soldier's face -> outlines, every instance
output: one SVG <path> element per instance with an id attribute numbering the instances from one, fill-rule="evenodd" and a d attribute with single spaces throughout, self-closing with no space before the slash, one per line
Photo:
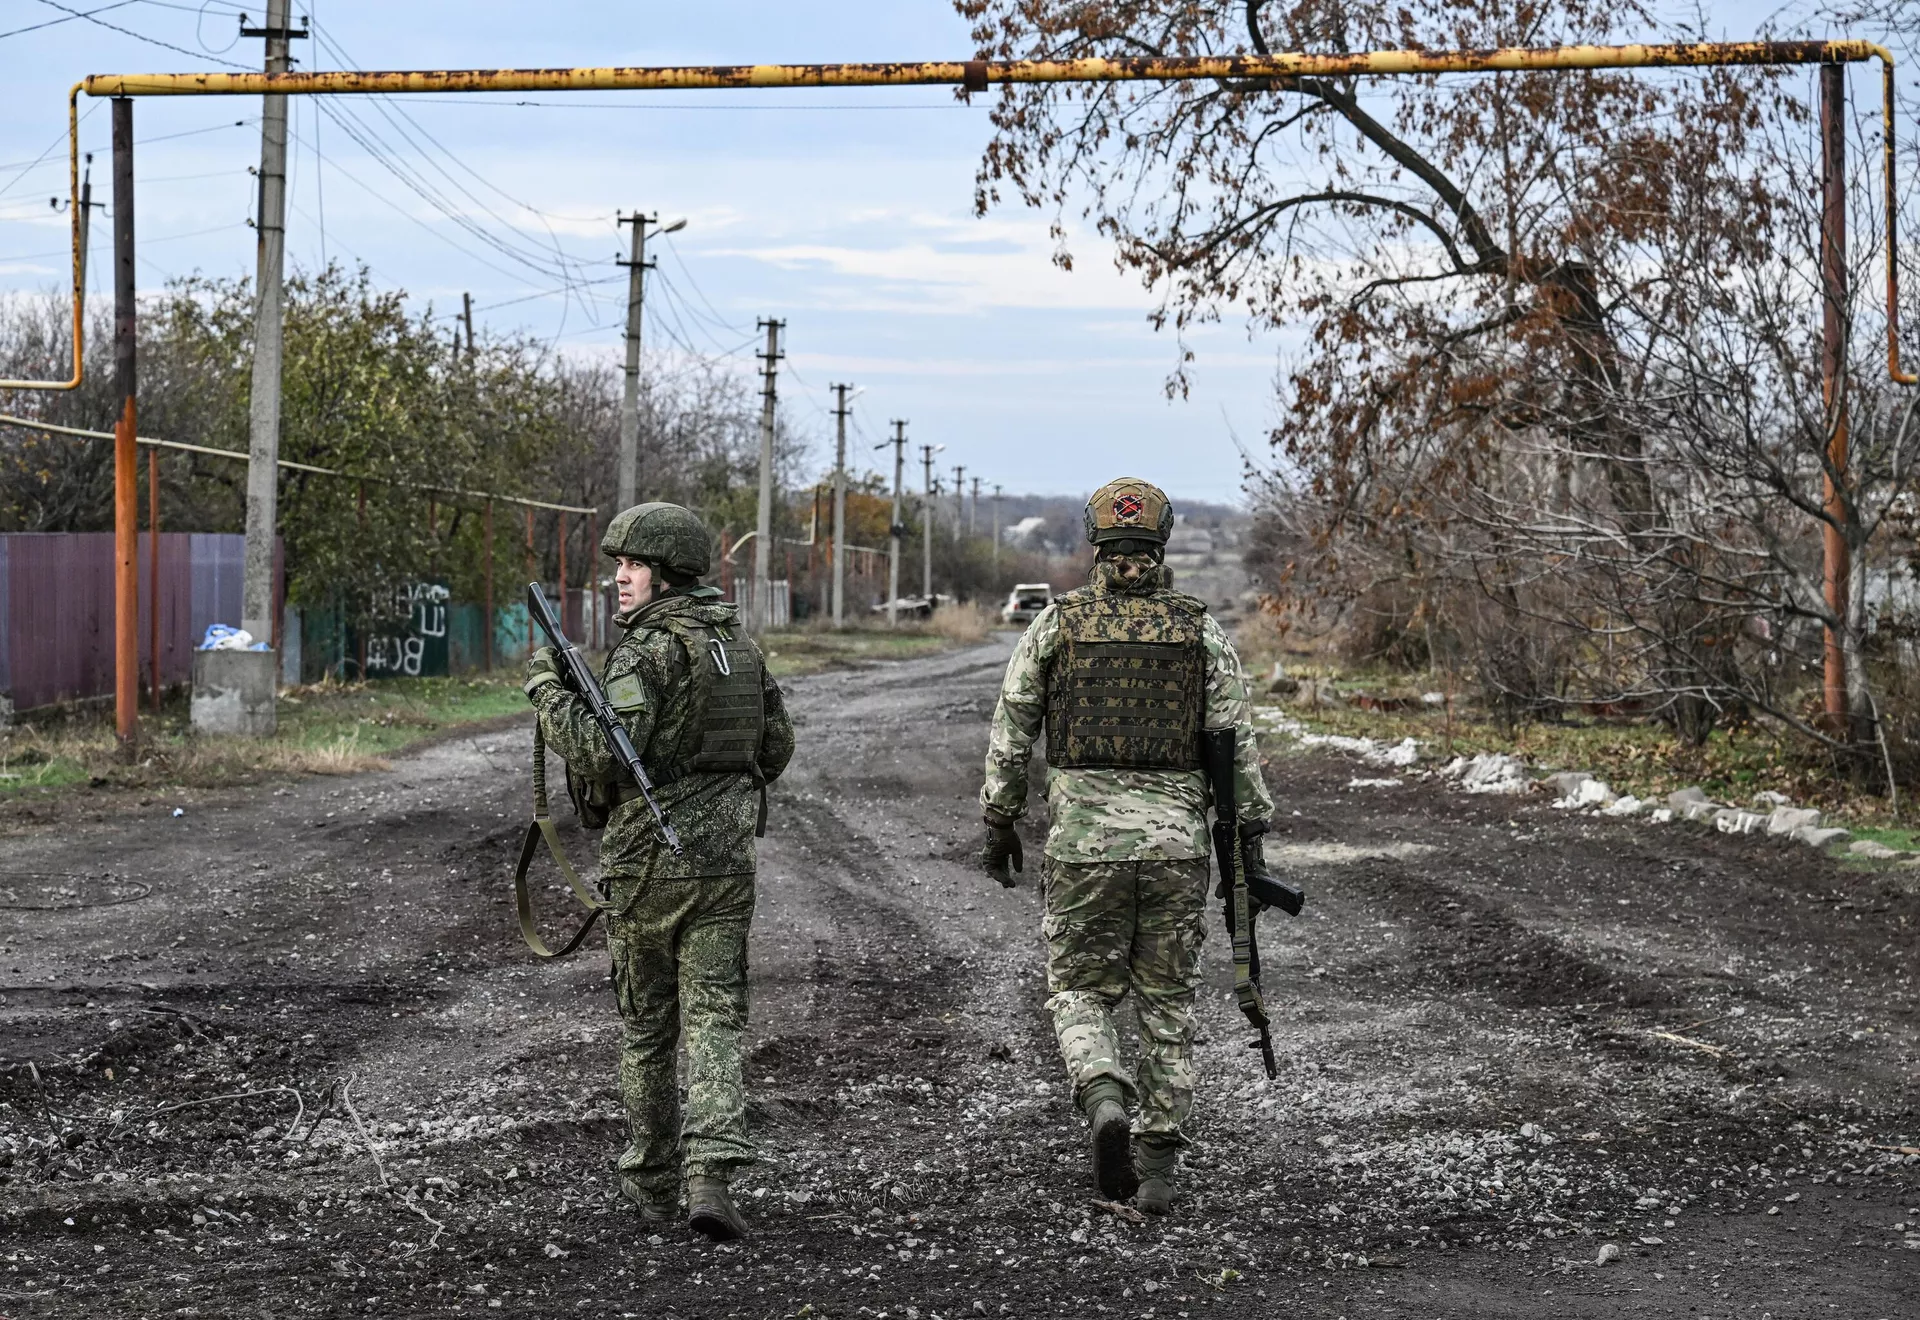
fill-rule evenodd
<path id="1" fill-rule="evenodd" d="M 653 597 L 653 584 L 650 567 L 645 563 L 623 556 L 617 556 L 614 578 L 619 607 L 623 612 L 648 602 Z"/>

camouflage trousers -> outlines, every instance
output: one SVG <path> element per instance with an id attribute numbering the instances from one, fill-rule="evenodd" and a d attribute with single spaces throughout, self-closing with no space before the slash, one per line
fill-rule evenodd
<path id="1" fill-rule="evenodd" d="M 642 880 L 621 914 L 607 920 L 614 986 L 624 1029 L 617 1081 L 628 1114 L 630 1141 L 618 1164 L 621 1175 L 649 1198 L 668 1201 L 677 1197 L 683 1175 L 729 1178 L 733 1168 L 756 1158 L 746 1128 L 741 1049 L 748 1012 L 747 938 L 754 905 L 754 875 L 750 873 L 696 878 Z M 684 1039 L 688 1064 L 684 1113 L 678 1078 L 677 1046 Z M 627 884 L 615 881 L 616 899 Z"/>
<path id="2" fill-rule="evenodd" d="M 1048 1005 L 1077 1104 L 1095 1079 L 1112 1078 L 1137 1108 L 1134 1133 L 1176 1142 L 1192 1104 L 1193 1077 L 1189 1051 L 1192 1007 L 1199 977 L 1199 954 L 1204 938 L 1209 875 L 1207 858 L 1091 863 L 1046 862 L 1044 933 L 1048 944 Z M 1131 991 L 1141 1042 L 1135 1079 L 1122 1073 L 1113 1011 Z"/>

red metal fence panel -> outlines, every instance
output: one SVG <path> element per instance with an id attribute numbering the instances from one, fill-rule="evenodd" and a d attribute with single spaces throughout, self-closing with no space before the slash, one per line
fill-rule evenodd
<path id="1" fill-rule="evenodd" d="M 113 693 L 113 536 L 109 533 L 19 533 L 0 535 L 0 715 L 66 701 L 108 696 Z M 158 537 L 160 668 L 163 685 L 190 681 L 193 651 L 210 623 L 239 624 L 244 538 L 237 534 L 163 533 Z M 138 537 L 140 687 L 144 696 L 151 674 L 151 556 L 155 553 L 152 533 Z"/>

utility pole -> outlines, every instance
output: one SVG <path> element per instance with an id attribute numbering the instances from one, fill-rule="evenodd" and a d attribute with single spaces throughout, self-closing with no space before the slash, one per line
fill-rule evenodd
<path id="1" fill-rule="evenodd" d="M 982 479 L 977 476 L 972 479 L 972 491 L 967 513 L 967 534 L 970 539 L 976 536 L 977 513 Z"/>
<path id="2" fill-rule="evenodd" d="M 619 263 L 628 269 L 629 283 L 625 344 L 624 386 L 621 412 L 616 510 L 624 510 L 636 505 L 639 432 L 639 385 L 644 283 L 644 274 L 649 264 L 644 257 L 645 227 L 658 219 L 636 212 L 625 217 L 616 212 L 616 225 L 631 225 L 631 258 Z"/>
<path id="3" fill-rule="evenodd" d="M 619 464 L 617 476 L 617 508 L 621 511 L 638 503 L 639 391 L 645 271 L 658 265 L 645 257 L 646 226 L 658 224 L 658 214 L 646 215 L 636 211 L 629 216 L 616 212 L 616 225 L 632 225 L 630 258 L 617 262 L 629 271 L 629 289 L 625 344 L 624 384 L 621 417 Z M 657 232 L 670 235 L 686 226 L 684 217 Z"/>
<path id="4" fill-rule="evenodd" d="M 993 488 L 992 510 L 993 516 L 993 539 L 992 562 L 996 572 L 999 565 L 1002 534 L 1001 506 L 1002 488 L 1000 484 L 996 484 Z"/>
<path id="5" fill-rule="evenodd" d="M 465 334 L 465 355 L 470 364 L 475 354 L 473 311 L 470 292 L 463 292 L 463 303 L 462 318 Z"/>
<path id="6" fill-rule="evenodd" d="M 956 465 L 953 469 L 955 480 L 954 488 L 955 500 L 954 538 L 956 545 L 960 542 L 964 517 L 965 485 L 963 476 L 965 469 L 964 465 Z"/>
<path id="7" fill-rule="evenodd" d="M 891 517 L 889 531 L 889 560 L 887 618 L 890 629 L 897 625 L 897 605 L 899 594 L 899 579 L 905 529 L 902 520 L 905 434 L 906 420 L 896 419 L 891 422 L 895 433 L 891 440 L 883 442 L 876 449 L 892 445 L 894 452 Z"/>
<path id="8" fill-rule="evenodd" d="M 931 604 L 932 594 L 932 567 L 933 531 L 936 514 L 934 468 L 934 455 L 944 449 L 944 445 L 923 444 L 921 448 L 924 473 L 923 568 L 923 599 Z"/>
<path id="9" fill-rule="evenodd" d="M 92 153 L 84 155 L 84 167 L 80 189 L 79 212 L 77 217 L 78 239 L 78 268 L 74 276 L 79 296 L 84 300 L 87 281 L 87 270 L 89 251 L 90 214 L 93 209 L 105 209 L 105 204 L 92 201 L 91 182 L 90 178 Z M 49 200 L 56 212 L 65 203 L 65 199 L 54 197 Z"/>
<path id="10" fill-rule="evenodd" d="M 839 629 L 845 627 L 845 602 L 846 460 L 846 427 L 849 414 L 848 395 L 851 386 L 842 382 L 831 386 L 837 396 L 837 406 L 834 411 L 837 422 L 836 458 L 833 476 L 833 535 L 831 593 L 831 616 L 833 628 Z"/>
<path id="11" fill-rule="evenodd" d="M 241 626 L 261 642 L 275 641 L 273 562 L 277 528 L 277 488 L 281 411 L 285 185 L 288 104 L 284 94 L 267 94 L 262 97 L 262 138 L 257 219 L 256 309 L 250 402 L 249 445 Z M 290 40 L 308 34 L 289 28 L 290 0 L 267 0 L 264 28 L 241 27 L 241 36 L 265 38 L 265 71 L 270 74 L 290 71 Z"/>
<path id="12" fill-rule="evenodd" d="M 770 576 L 771 560 L 774 432 L 775 424 L 777 363 L 784 355 L 780 347 L 780 334 L 785 322 L 775 319 L 757 322 L 757 328 L 764 328 L 767 335 L 765 351 L 757 355 L 764 363 L 764 377 L 757 516 L 750 625 L 756 633 L 769 627 L 772 618 Z"/>

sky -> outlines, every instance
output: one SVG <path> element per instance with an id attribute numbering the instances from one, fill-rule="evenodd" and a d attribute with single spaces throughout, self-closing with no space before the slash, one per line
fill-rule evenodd
<path id="1" fill-rule="evenodd" d="M 817 467 L 830 464 L 832 382 L 858 386 L 850 466 L 880 468 L 886 457 L 861 453 L 904 417 L 911 442 L 946 445 L 941 462 L 1019 492 L 1083 494 L 1119 474 L 1146 476 L 1186 499 L 1239 500 L 1247 451 L 1264 459 L 1284 338 L 1228 320 L 1189 336 L 1192 389 L 1184 400 L 1166 397 L 1178 346 L 1147 322 L 1157 295 L 1114 267 L 1111 246 L 1083 229 L 1070 231 L 1071 274 L 1053 265 L 1048 215 L 1013 207 L 973 215 L 973 174 L 990 133 L 985 110 L 934 88 L 364 99 L 292 98 L 289 264 L 355 263 L 444 316 L 471 293 L 482 331 L 532 334 L 565 353 L 619 359 L 626 300 L 616 211 L 640 210 L 688 225 L 656 246 L 644 342 L 649 361 L 671 368 L 697 354 L 752 370 L 760 317 L 787 322 L 781 393 L 795 422 L 820 440 Z M 972 52 L 965 25 L 944 0 L 839 0 L 835 4 L 726 0 L 700 5 L 582 0 L 367 3 L 323 0 L 293 10 L 309 17 L 317 39 L 294 43 L 298 68 L 416 68 L 963 58 Z M 67 219 L 47 204 L 64 186 L 65 89 L 84 74 L 259 66 L 261 42 L 238 38 L 234 0 L 0 0 L 0 294 L 59 286 Z M 136 101 L 139 282 L 146 288 L 192 273 L 252 275 L 258 99 L 201 97 Z M 96 152 L 96 197 L 110 193 L 106 103 L 81 97 L 83 150 Z M 91 288 L 106 292 L 107 225 L 94 225 Z M 1763 9 L 1722 4 L 1729 36 L 1749 34 Z"/>

